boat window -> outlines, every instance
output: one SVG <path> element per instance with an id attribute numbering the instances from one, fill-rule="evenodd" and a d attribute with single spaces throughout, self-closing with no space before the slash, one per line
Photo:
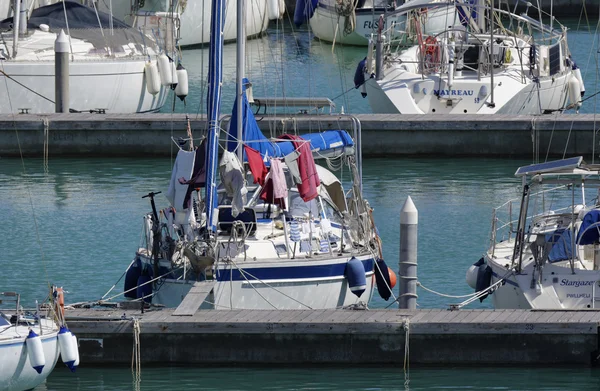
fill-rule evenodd
<path id="1" fill-rule="evenodd" d="M 325 212 L 325 216 L 333 222 L 337 223 L 342 224 L 343 220 L 342 216 L 338 209 L 328 200 L 323 198 L 322 202 L 323 208 Z"/>
<path id="2" fill-rule="evenodd" d="M 7 318 L 6 320 L 5 314 L 0 312 L 0 327 L 3 326 L 9 326 L 11 325 Z"/>
<path id="3" fill-rule="evenodd" d="M 146 0 L 141 4 L 145 4 L 140 8 L 140 10 L 156 12 L 167 12 L 169 11 L 169 7 L 168 3 L 163 0 Z"/>
<path id="4" fill-rule="evenodd" d="M 308 202 L 304 202 L 297 191 L 291 189 L 289 192 L 289 209 L 292 216 L 304 216 L 311 211 L 313 216 L 319 216 L 319 211 L 316 200 L 314 199 Z"/>

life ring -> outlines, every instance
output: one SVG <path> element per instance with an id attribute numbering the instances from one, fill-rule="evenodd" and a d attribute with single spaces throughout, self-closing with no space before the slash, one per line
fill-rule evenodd
<path id="1" fill-rule="evenodd" d="M 423 61 L 425 69 L 431 71 L 436 71 L 440 64 L 440 46 L 436 38 L 432 36 L 429 36 L 425 39 L 424 46 L 425 47 Z"/>

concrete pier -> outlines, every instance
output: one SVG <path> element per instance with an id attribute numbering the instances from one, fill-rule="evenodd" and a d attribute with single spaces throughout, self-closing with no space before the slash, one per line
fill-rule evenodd
<path id="1" fill-rule="evenodd" d="M 582 155 L 590 162 L 594 146 L 594 132 L 600 125 L 593 114 L 528 116 L 500 115 L 389 115 L 364 114 L 356 116 L 361 120 L 363 134 L 362 141 L 363 155 L 368 157 L 381 156 L 450 156 L 519 157 L 531 159 L 536 147 L 540 156 L 562 157 L 566 147 L 566 156 Z M 186 137 L 186 123 L 185 114 L 66 114 L 57 113 L 45 115 L 24 114 L 16 115 L 0 115 L 0 157 L 14 157 L 20 154 L 16 134 L 18 130 L 21 152 L 26 156 L 42 156 L 46 146 L 50 158 L 60 156 L 168 156 L 174 152 L 171 137 Z M 321 115 L 285 116 L 257 115 L 258 123 L 266 137 L 287 133 L 299 133 L 329 129 L 351 129 L 351 122 L 337 115 Z M 191 124 L 195 137 L 203 136 L 206 123 L 204 117 L 191 117 Z M 596 154 L 598 151 L 598 140 L 596 140 Z"/>
<path id="2" fill-rule="evenodd" d="M 78 336 L 82 366 L 95 364 L 130 365 L 133 342 L 133 323 L 136 318 L 140 326 L 141 360 L 143 364 L 279 364 L 354 364 L 403 365 L 407 331 L 410 350 L 410 365 L 567 365 L 593 366 L 598 362 L 600 311 L 481 310 L 453 311 L 440 309 L 422 310 L 316 310 L 294 311 L 244 310 L 201 310 L 190 316 L 175 316 L 172 309 L 146 311 L 77 309 L 66 311 L 68 326 Z"/>

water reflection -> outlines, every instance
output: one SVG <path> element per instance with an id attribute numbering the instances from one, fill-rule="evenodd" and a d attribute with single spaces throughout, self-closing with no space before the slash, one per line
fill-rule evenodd
<path id="1" fill-rule="evenodd" d="M 238 367 L 222 368 L 195 367 L 169 367 L 165 368 L 143 367 L 140 390 L 150 391 L 167 389 L 174 390 L 323 390 L 407 390 L 414 391 L 447 389 L 452 390 L 504 390 L 583 391 L 600 389 L 600 373 L 597 369 L 563 368 L 425 368 L 411 369 L 409 388 L 404 387 L 405 378 L 401 367 L 390 367 L 378 368 L 374 367 L 352 368 L 328 367 L 310 368 L 242 368 Z M 82 367 L 74 375 L 61 368 L 55 370 L 48 379 L 46 385 L 35 390 L 59 391 L 76 390 L 132 390 L 136 388 L 132 381 L 132 375 L 130 369 L 100 368 L 92 368 Z"/>

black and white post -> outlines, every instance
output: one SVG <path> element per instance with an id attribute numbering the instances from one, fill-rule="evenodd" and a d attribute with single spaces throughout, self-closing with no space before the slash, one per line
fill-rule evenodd
<path id="1" fill-rule="evenodd" d="M 69 113 L 69 41 L 67 36 L 62 29 L 55 42 L 54 48 L 55 50 L 55 113 Z"/>
<path id="2" fill-rule="evenodd" d="M 400 309 L 416 309 L 417 299 L 417 248 L 418 226 L 418 212 L 410 196 L 408 196 L 401 210 L 400 223 L 399 282 L 399 294 L 398 301 Z"/>

